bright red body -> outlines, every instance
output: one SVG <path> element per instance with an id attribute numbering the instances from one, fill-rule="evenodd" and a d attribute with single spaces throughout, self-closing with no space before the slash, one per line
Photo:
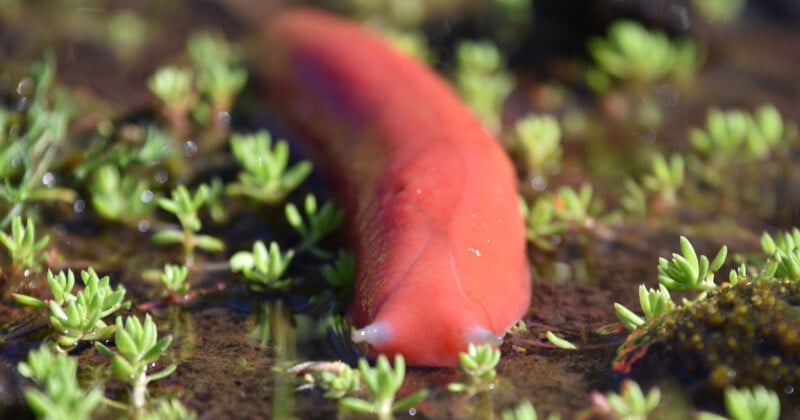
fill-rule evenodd
<path id="1" fill-rule="evenodd" d="M 525 249 L 525 231 L 517 197 L 515 173 L 504 151 L 442 79 L 421 64 L 405 56 L 361 26 L 315 11 L 298 10 L 284 13 L 268 23 L 264 33 L 265 53 L 262 65 L 268 98 L 294 131 L 304 137 L 332 179 L 340 203 L 345 207 L 357 264 L 356 288 L 350 310 L 351 320 L 359 329 L 369 325 L 379 333 L 368 340 L 372 353 L 403 354 L 409 364 L 433 366 L 457 365 L 459 352 L 465 350 L 469 342 L 492 342 L 525 313 L 530 301 L 530 275 Z"/>

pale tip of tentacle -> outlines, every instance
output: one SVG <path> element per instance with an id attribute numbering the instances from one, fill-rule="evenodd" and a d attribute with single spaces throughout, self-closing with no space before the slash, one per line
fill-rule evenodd
<path id="1" fill-rule="evenodd" d="M 497 335 L 493 332 L 483 327 L 473 327 L 467 332 L 466 337 L 467 342 L 477 345 L 488 344 L 494 346 L 498 346 L 502 343 L 503 339 L 503 335 Z"/>
<path id="2" fill-rule="evenodd" d="M 352 331 L 351 336 L 353 342 L 358 343 L 366 342 L 374 346 L 379 346 L 389 340 L 391 335 L 391 327 L 384 322 L 378 321 L 361 328 Z"/>

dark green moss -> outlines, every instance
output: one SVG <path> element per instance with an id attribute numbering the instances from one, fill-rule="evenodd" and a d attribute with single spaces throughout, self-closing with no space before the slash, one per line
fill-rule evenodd
<path id="1" fill-rule="evenodd" d="M 706 298 L 680 308 L 662 318 L 657 319 L 630 335 L 620 348 L 613 367 L 615 371 L 645 383 L 659 382 L 666 375 L 676 378 L 697 401 L 711 394 L 719 395 L 726 386 L 747 387 L 760 384 L 775 390 L 785 398 L 795 399 L 795 384 L 800 384 L 800 282 L 785 281 L 727 284 L 709 292 Z"/>

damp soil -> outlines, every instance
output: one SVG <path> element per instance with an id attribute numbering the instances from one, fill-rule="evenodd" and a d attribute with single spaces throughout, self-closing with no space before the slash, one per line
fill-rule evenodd
<path id="1" fill-rule="evenodd" d="M 690 235 L 700 253 L 713 254 L 723 243 L 740 254 L 757 251 L 762 230 L 790 229 L 800 223 L 800 170 L 790 163 L 797 159 L 796 151 L 779 175 L 759 185 L 754 205 L 731 208 L 720 202 L 678 209 L 664 216 L 566 234 L 552 252 L 530 249 L 534 270 L 533 299 L 524 320 L 527 328 L 505 338 L 494 391 L 470 398 L 445 392 L 446 385 L 461 378 L 457 369 L 409 369 L 401 395 L 426 386 L 432 395 L 416 407 L 415 418 L 487 417 L 523 400 L 533 401 L 540 413 L 555 412 L 572 419 L 591 405 L 590 393 L 617 390 L 623 375 L 611 369 L 617 350 L 628 334 L 617 324 L 614 302 L 638 308 L 637 285 L 657 286 L 657 259 L 678 250 L 678 235 Z M 178 365 L 176 372 L 150 389 L 153 395 L 176 395 L 203 418 L 333 418 L 337 405 L 314 390 L 295 390 L 303 382 L 283 372 L 290 360 L 333 360 L 339 357 L 329 339 L 306 327 L 319 317 L 295 296 L 250 294 L 226 271 L 212 268 L 222 257 L 210 254 L 199 256 L 201 270 L 193 279 L 195 297 L 187 306 L 166 306 L 158 298 L 157 285 L 142 278 L 143 269 L 179 259 L 179 254 L 150 245 L 147 233 L 65 208 L 43 208 L 41 230 L 51 235 L 49 267 L 55 270 L 92 267 L 127 286 L 129 298 L 155 315 L 163 332 L 174 336 L 168 359 Z M 57 55 L 59 82 L 103 106 L 73 125 L 72 134 L 102 118 L 136 122 L 156 119 L 145 81 L 155 68 L 180 56 L 187 34 L 202 28 L 214 28 L 249 46 L 247 54 L 255 54 L 252 21 L 239 26 L 243 17 L 279 7 L 281 2 L 267 2 L 266 8 L 239 1 L 164 2 L 164 6 L 138 4 L 137 12 L 147 16 L 152 33 L 135 58 L 122 61 L 92 33 L 92 25 L 127 6 L 113 1 L 79 9 L 70 2 L 29 2 L 3 18 L 0 35 L 0 83 L 12 83 L 48 47 Z M 740 21 L 724 28 L 700 27 L 698 36 L 710 46 L 709 60 L 693 89 L 666 108 L 665 124 L 656 131 L 633 128 L 605 113 L 579 93 L 578 105 L 594 111 L 593 123 L 605 133 L 588 139 L 565 139 L 565 165 L 549 185 L 575 185 L 591 180 L 598 195 L 616 188 L 621 176 L 603 166 L 629 166 L 638 149 L 657 141 L 668 150 L 687 150 L 687 127 L 703 125 L 707 106 L 752 108 L 763 103 L 773 103 L 789 120 L 800 121 L 800 75 L 794 62 L 800 55 L 800 23 L 779 23 L 758 8 L 750 8 Z M 6 288 L 0 307 L 0 418 L 32 417 L 22 398 L 23 381 L 13 367 L 41 342 L 43 333 L 37 314 L 14 304 L 7 296 L 14 291 L 41 293 L 44 281 L 35 276 Z M 230 250 L 246 248 L 254 239 L 277 240 L 292 233 L 269 228 L 282 211 L 259 208 L 258 214 L 241 205 L 232 209 L 232 221 L 221 227 L 208 222 L 209 233 L 225 238 Z M 569 80 L 559 72 L 567 61 L 554 44 L 529 58 L 519 51 L 513 61 L 523 85 L 515 97 L 527 98 L 544 75 Z M 245 93 L 240 115 L 234 114 L 233 128 L 249 129 L 270 124 L 253 93 Z M 600 28 L 614 17 L 648 16 L 642 2 L 627 2 L 622 11 L 609 7 L 580 32 Z M 218 159 L 205 158 L 197 179 L 204 180 L 215 172 L 232 179 L 236 170 L 229 156 Z M 557 349 L 541 337 L 547 331 L 556 331 L 579 346 L 577 352 Z M 678 392 L 664 392 L 678 414 L 692 403 Z M 279 340 L 262 340 L 264 318 L 275 329 L 287 328 Z M 103 363 L 91 348 L 79 348 L 73 353 L 94 365 Z M 668 371 L 650 379 L 648 383 L 680 388 Z M 310 190 L 325 196 L 324 180 L 317 179 L 291 200 Z M 124 394 L 124 386 L 110 381 L 107 395 Z M 102 380 L 88 367 L 81 372 L 89 382 Z M 566 20 L 570 13 L 545 7 L 546 12 Z M 447 22 L 440 15 L 427 24 L 434 28 Z M 565 50 L 580 40 L 564 38 Z M 523 177 L 523 193 L 533 194 Z M 604 148 L 615 150 L 607 163 Z M 541 28 L 551 27 L 543 14 Z M 475 30 L 465 24 L 465 35 Z M 668 28 L 670 23 L 651 20 Z M 783 414 L 791 415 L 792 405 Z"/>

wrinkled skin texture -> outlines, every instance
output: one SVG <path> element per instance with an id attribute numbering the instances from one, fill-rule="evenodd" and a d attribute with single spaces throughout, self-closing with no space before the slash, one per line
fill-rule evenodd
<path id="1" fill-rule="evenodd" d="M 370 343 L 370 353 L 403 354 L 410 365 L 453 366 L 470 342 L 496 342 L 526 312 L 530 299 L 530 272 L 525 251 L 525 227 L 519 208 L 514 170 L 504 151 L 443 80 L 423 65 L 407 57 L 359 25 L 313 10 L 301 9 L 281 13 L 266 24 L 261 40 L 265 54 L 260 65 L 267 98 L 277 115 L 308 145 L 332 182 L 339 202 L 345 207 L 351 243 L 357 257 L 357 279 L 349 314 L 354 325 L 362 330 L 353 335 Z"/>

